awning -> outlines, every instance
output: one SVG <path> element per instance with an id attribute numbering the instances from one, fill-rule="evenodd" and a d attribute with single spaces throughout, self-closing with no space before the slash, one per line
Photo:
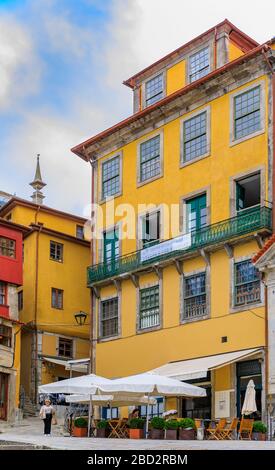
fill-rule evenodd
<path id="1" fill-rule="evenodd" d="M 42 357 L 43 360 L 56 365 L 62 366 L 67 370 L 71 370 L 77 372 L 87 373 L 89 364 L 89 359 L 87 359 L 76 361 L 70 361 L 54 358 L 46 357 Z"/>
<path id="2" fill-rule="evenodd" d="M 239 360 L 253 356 L 262 352 L 262 348 L 254 348 L 221 354 L 193 359 L 174 362 L 170 362 L 151 371 L 155 373 L 180 380 L 188 380 L 206 377 L 208 371 L 223 367 Z"/>

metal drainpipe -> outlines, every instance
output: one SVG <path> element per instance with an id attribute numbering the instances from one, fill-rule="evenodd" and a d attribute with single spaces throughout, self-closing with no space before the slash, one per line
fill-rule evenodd
<path id="1" fill-rule="evenodd" d="M 90 356 L 89 373 L 96 373 L 96 362 L 95 360 L 96 356 L 96 352 L 94 349 L 94 327 L 93 329 L 94 321 L 94 313 L 93 308 L 94 296 L 93 291 L 90 287 L 90 326 L 89 330 L 90 344 Z M 91 216 L 91 222 L 94 216 L 93 206 L 95 199 L 95 177 L 94 160 L 90 158 L 88 160 L 91 166 L 91 203 L 92 207 Z M 93 232 L 92 235 L 90 249 L 90 262 L 92 266 L 94 262 L 93 236 Z"/>
<path id="2" fill-rule="evenodd" d="M 272 227 L 273 235 L 275 232 L 275 212 L 274 214 L 275 206 L 275 73 L 271 64 L 266 54 L 266 50 L 271 50 L 270 47 L 266 47 L 266 49 L 263 49 L 262 52 L 271 73 L 272 87 L 272 120 L 273 124 L 272 131 L 272 141 L 273 157 L 272 180 Z M 268 317 L 268 292 L 266 284 L 265 286 L 265 346 L 266 344 L 265 353 L 265 382 L 266 404 L 267 407 L 268 390 L 269 374 L 269 347 L 268 332 L 269 328 Z M 267 417 L 269 417 L 268 412 L 267 413 Z M 268 421 L 268 427 L 269 425 L 269 419 Z"/>
<path id="3" fill-rule="evenodd" d="M 217 29 L 215 26 L 214 37 L 214 56 L 213 60 L 214 64 L 214 71 L 217 67 Z"/>

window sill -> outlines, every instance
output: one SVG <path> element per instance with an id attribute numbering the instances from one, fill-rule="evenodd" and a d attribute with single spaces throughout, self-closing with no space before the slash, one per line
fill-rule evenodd
<path id="1" fill-rule="evenodd" d="M 58 263 L 61 264 L 63 263 L 63 259 L 61 260 L 55 259 L 50 257 L 50 259 L 49 257 L 50 261 L 53 261 Z"/>
<path id="2" fill-rule="evenodd" d="M 210 319 L 210 315 L 209 314 L 205 314 L 207 315 L 204 315 L 193 318 L 188 319 L 182 318 L 180 322 L 181 325 L 195 322 L 206 320 Z"/>
<path id="3" fill-rule="evenodd" d="M 103 343 L 116 340 L 121 339 L 121 335 L 119 334 L 117 335 L 116 335 L 105 337 L 99 337 L 98 340 L 99 343 Z"/>
<path id="4" fill-rule="evenodd" d="M 98 202 L 101 206 L 102 205 L 108 202 L 108 201 L 112 201 L 112 200 L 122 196 L 122 191 L 119 191 L 121 192 L 115 194 L 111 196 L 109 196 L 105 198 L 100 197 Z"/>
<path id="5" fill-rule="evenodd" d="M 157 325 L 157 326 L 145 328 L 139 328 L 136 330 L 136 334 L 141 334 L 148 333 L 160 330 L 162 329 L 162 325 Z"/>
<path id="6" fill-rule="evenodd" d="M 230 139 L 230 143 L 229 146 L 231 147 L 239 144 L 246 141 L 247 140 L 253 138 L 262 134 L 265 133 L 265 128 L 263 128 L 251 134 L 249 134 L 241 138 L 237 139 Z"/>
<path id="7" fill-rule="evenodd" d="M 236 313 L 240 312 L 249 311 L 252 309 L 256 308 L 263 307 L 265 306 L 264 302 L 254 302 L 256 303 L 252 303 L 238 306 L 230 308 L 230 313 Z"/>
<path id="8" fill-rule="evenodd" d="M 208 150 L 208 152 L 200 156 L 188 161 L 181 161 L 180 164 L 180 168 L 184 168 L 185 167 L 193 164 L 208 157 L 210 157 L 210 153 Z"/>
<path id="9" fill-rule="evenodd" d="M 153 177 L 147 179 L 143 181 L 137 181 L 137 188 L 141 187 L 152 182 L 157 180 L 161 178 L 163 178 L 163 172 L 161 173 L 160 174 Z"/>

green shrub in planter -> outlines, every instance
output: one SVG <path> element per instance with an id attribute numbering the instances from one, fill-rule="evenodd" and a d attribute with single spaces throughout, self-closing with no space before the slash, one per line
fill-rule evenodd
<path id="1" fill-rule="evenodd" d="M 165 429 L 168 430 L 177 430 L 179 426 L 177 420 L 170 419 L 170 420 L 165 421 L 164 426 Z"/>
<path id="2" fill-rule="evenodd" d="M 165 421 L 163 418 L 159 417 L 154 417 L 150 422 L 150 437 L 153 439 L 163 439 L 164 437 L 164 429 Z"/>
<path id="3" fill-rule="evenodd" d="M 162 430 L 164 429 L 165 421 L 163 418 L 159 417 L 154 417 L 150 422 L 151 428 L 154 429 Z"/>
<path id="4" fill-rule="evenodd" d="M 179 419 L 178 426 L 179 428 L 184 429 L 195 429 L 195 423 L 193 419 L 189 418 L 184 418 L 180 420 Z"/>
<path id="5" fill-rule="evenodd" d="M 86 418 L 79 417 L 74 420 L 74 427 L 81 428 L 87 428 L 88 426 L 88 422 Z"/>
<path id="6" fill-rule="evenodd" d="M 178 422 L 179 430 L 179 439 L 186 440 L 191 440 L 195 439 L 195 423 L 193 419 L 189 418 L 183 418 Z"/>
<path id="7" fill-rule="evenodd" d="M 266 433 L 267 431 L 267 427 L 263 422 L 259 421 L 255 421 L 253 424 L 253 432 L 256 433 Z"/>
<path id="8" fill-rule="evenodd" d="M 142 429 L 144 428 L 145 420 L 141 418 L 132 418 L 128 421 L 128 425 L 130 429 Z"/>
<path id="9" fill-rule="evenodd" d="M 106 420 L 99 420 L 101 421 L 97 422 L 97 429 L 106 429 L 108 426 L 108 421 Z"/>

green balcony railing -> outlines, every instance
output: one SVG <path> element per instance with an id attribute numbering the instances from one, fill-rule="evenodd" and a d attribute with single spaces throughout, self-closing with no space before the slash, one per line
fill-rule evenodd
<path id="1" fill-rule="evenodd" d="M 236 237 L 265 228 L 271 231 L 272 227 L 272 212 L 270 208 L 266 207 L 257 207 L 243 211 L 235 217 L 207 226 L 191 233 L 191 244 L 185 249 L 169 252 L 144 261 L 141 260 L 141 250 L 119 257 L 107 263 L 100 263 L 96 265 L 88 267 L 88 284 L 89 286 L 97 282 L 102 281 L 111 277 L 138 270 L 146 266 L 171 258 L 179 257 L 185 254 L 207 246 L 225 242 Z"/>

